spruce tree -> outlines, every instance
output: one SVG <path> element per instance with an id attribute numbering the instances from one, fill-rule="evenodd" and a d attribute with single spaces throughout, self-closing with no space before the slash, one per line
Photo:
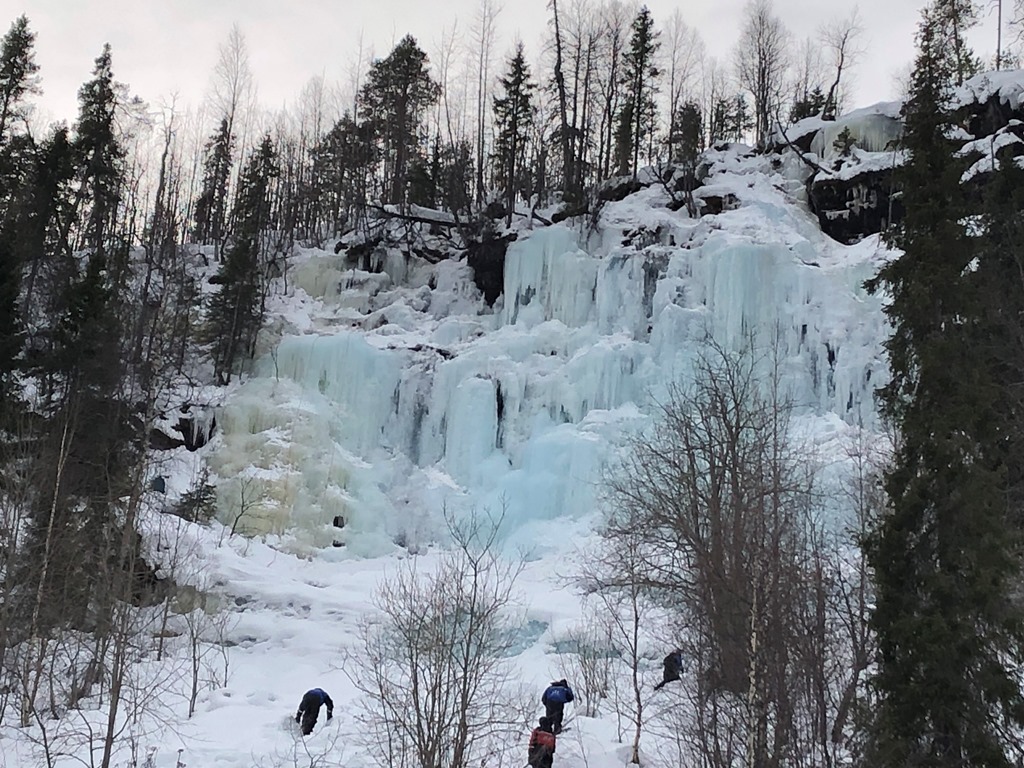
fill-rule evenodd
<path id="1" fill-rule="evenodd" d="M 689 169 L 695 165 L 697 158 L 704 147 L 703 140 L 703 124 L 700 106 L 696 102 L 688 101 L 681 105 L 673 121 L 674 132 L 671 140 L 674 156 L 669 159 L 673 162 L 678 163 Z"/>
<path id="2" fill-rule="evenodd" d="M 887 239 L 903 255 L 885 265 L 867 287 L 885 290 L 891 299 L 885 310 L 893 330 L 886 344 L 892 380 L 880 391 L 883 413 L 898 433 L 893 465 L 884 478 L 890 509 L 873 524 L 864 545 L 875 578 L 876 600 L 871 622 L 878 641 L 865 765 L 878 766 L 1011 766 L 1012 736 L 1024 726 L 1024 707 L 1018 674 L 1024 631 L 1019 601 L 1014 594 L 1020 574 L 1020 510 L 1009 507 L 1011 484 L 1020 484 L 1019 461 L 1006 437 L 1005 403 L 1010 393 L 1004 366 L 999 365 L 999 314 L 1021 317 L 1020 296 L 996 310 L 978 261 L 985 256 L 985 240 L 968 233 L 966 219 L 974 213 L 960 184 L 966 161 L 954 156 L 950 94 L 968 55 L 947 43 L 964 21 L 951 12 L 956 0 L 936 0 L 926 8 L 917 35 L 918 48 L 910 97 L 904 108 L 906 163 L 897 173 L 906 213 Z"/>
<path id="3" fill-rule="evenodd" d="M 510 226 L 515 207 L 516 195 L 529 187 L 528 182 L 524 178 L 528 137 L 536 112 L 533 96 L 536 86 L 531 77 L 528 65 L 525 59 L 523 45 L 519 43 L 512 58 L 509 62 L 507 73 L 498 81 L 504 92 L 494 98 L 493 108 L 497 133 L 494 150 L 495 178 L 498 185 L 505 192 L 506 226 Z"/>
<path id="4" fill-rule="evenodd" d="M 38 91 L 34 53 L 35 34 L 29 29 L 27 17 L 20 16 L 0 42 L 0 428 L 6 425 L 7 419 L 16 410 L 14 378 L 21 352 L 23 324 L 19 304 L 23 265 L 20 243 L 36 147 L 30 136 L 13 130 L 13 118 L 22 115 L 25 97 Z"/>
<path id="5" fill-rule="evenodd" d="M 313 175 L 321 188 L 316 192 L 321 208 L 335 231 L 345 231 L 364 208 L 369 191 L 370 176 L 379 159 L 371 126 L 365 123 L 360 124 L 346 112 L 334 125 L 312 151 L 313 165 Z"/>
<path id="6" fill-rule="evenodd" d="M 233 161 L 234 138 L 230 132 L 228 120 L 224 117 L 221 121 L 217 131 L 210 137 L 205 147 L 204 170 L 201 191 L 195 205 L 195 236 L 201 243 L 214 243 L 218 248 L 223 237 L 228 196 L 228 187 Z"/>
<path id="7" fill-rule="evenodd" d="M 115 583 L 124 576 L 114 556 L 126 530 L 123 502 L 143 454 L 141 425 L 136 416 L 140 405 L 132 395 L 124 341 L 137 303 L 130 294 L 131 274 L 127 236 L 120 227 L 125 155 L 116 122 L 121 88 L 112 77 L 110 47 L 105 45 L 90 78 L 79 91 L 80 112 L 70 143 L 65 130 L 57 130 L 39 154 L 24 233 L 27 242 L 42 248 L 45 285 L 37 301 L 28 290 L 26 298 L 46 310 L 38 335 L 31 364 L 40 384 L 35 405 L 42 417 L 31 481 L 38 490 L 26 545 L 29 560 L 21 566 L 34 603 L 27 608 L 45 625 L 74 625 L 103 631 L 114 608 Z M 71 232 L 83 250 L 76 252 Z"/>
<path id="8" fill-rule="evenodd" d="M 0 144 L 4 141 L 12 118 L 20 115 L 24 96 L 38 92 L 37 75 L 39 68 L 34 59 L 34 51 L 35 33 L 29 29 L 27 16 L 22 15 L 13 22 L 12 26 L 0 42 Z"/>
<path id="9" fill-rule="evenodd" d="M 638 169 L 641 148 L 646 144 L 652 145 L 655 126 L 657 82 L 660 71 L 656 65 L 656 55 L 660 45 L 651 14 L 647 6 L 643 6 L 632 23 L 632 33 L 628 49 L 623 53 L 624 68 L 623 85 L 626 90 L 625 104 L 620 113 L 616 145 L 625 144 L 628 132 L 631 168 L 634 177 Z M 620 174 L 624 166 L 620 157 Z"/>
<path id="10" fill-rule="evenodd" d="M 122 192 L 124 150 L 117 135 L 115 117 L 121 86 L 115 82 L 111 67 L 111 52 L 109 44 L 105 44 L 102 52 L 96 60 L 92 79 L 84 84 L 79 91 L 80 113 L 75 128 L 74 147 L 82 162 L 82 183 L 88 203 L 88 212 L 85 218 L 82 245 L 96 252 L 103 252 L 110 244 L 110 239 L 114 234 Z M 107 266 L 114 274 L 115 282 L 120 283 L 125 277 L 126 266 L 121 262 L 110 261 Z"/>
<path id="11" fill-rule="evenodd" d="M 270 136 L 266 136 L 247 163 L 240 179 L 232 214 L 235 228 L 222 265 L 215 279 L 221 289 L 212 297 L 207 316 L 207 333 L 212 345 L 215 374 L 220 383 L 227 384 L 243 359 L 249 359 L 254 351 L 256 337 L 262 325 L 264 293 L 267 276 L 264 262 L 263 233 L 269 220 L 271 183 L 278 174 L 277 154 Z"/>

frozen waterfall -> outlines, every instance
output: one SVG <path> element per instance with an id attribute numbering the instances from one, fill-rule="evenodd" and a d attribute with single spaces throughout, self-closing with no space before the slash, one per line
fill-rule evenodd
<path id="1" fill-rule="evenodd" d="M 875 271 L 880 251 L 874 238 L 848 248 L 822 237 L 805 211 L 751 185 L 738 185 L 740 209 L 695 221 L 660 207 L 654 187 L 607 207 L 599 235 L 558 224 L 522 234 L 506 253 L 503 295 L 493 312 L 482 303 L 463 264 L 403 265 L 390 277 L 346 270 L 341 256 L 309 251 L 301 268 L 312 277 L 280 301 L 282 314 L 293 317 L 288 329 L 225 408 L 223 436 L 212 466 L 223 480 L 221 502 L 236 514 L 244 485 L 260 499 L 252 530 L 289 535 L 293 546 L 369 553 L 399 542 L 415 547 L 434 537 L 442 509 L 503 509 L 511 529 L 562 516 L 583 517 L 596 509 L 601 472 L 624 434 L 647 424 L 651 403 L 673 382 L 686 381 L 697 348 L 707 333 L 728 349 L 741 349 L 754 334 L 760 344 L 773 343 L 783 366 L 785 383 L 810 433 L 825 441 L 857 426 L 876 428 L 872 391 L 885 375 L 879 352 L 883 330 L 879 299 L 866 295 L 861 283 Z M 631 238 L 615 222 L 630 222 Z"/>

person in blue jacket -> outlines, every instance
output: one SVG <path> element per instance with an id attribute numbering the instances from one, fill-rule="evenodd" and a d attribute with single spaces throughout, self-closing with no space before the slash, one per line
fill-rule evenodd
<path id="1" fill-rule="evenodd" d="M 546 707 L 546 717 L 550 718 L 554 734 L 561 733 L 564 710 L 564 704 L 574 701 L 574 695 L 566 680 L 562 679 L 553 682 L 546 688 L 540 701 Z"/>
<path id="2" fill-rule="evenodd" d="M 317 721 L 320 707 L 325 704 L 327 708 L 327 722 L 333 718 L 333 702 L 327 693 L 318 687 L 306 692 L 302 698 L 295 719 L 296 723 L 301 723 L 302 735 L 310 735 Z"/>

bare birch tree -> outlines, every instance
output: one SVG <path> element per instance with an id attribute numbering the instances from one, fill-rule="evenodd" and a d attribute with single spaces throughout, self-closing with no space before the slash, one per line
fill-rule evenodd
<path id="1" fill-rule="evenodd" d="M 488 117 L 490 113 L 490 99 L 492 54 L 497 30 L 497 19 L 502 7 L 494 0 L 479 0 L 471 33 L 472 44 L 476 49 L 476 117 L 475 134 L 476 168 L 475 199 L 478 205 L 482 203 L 485 193 L 484 170 L 488 163 L 488 144 L 487 139 Z"/>
<path id="2" fill-rule="evenodd" d="M 829 22 L 821 29 L 820 36 L 823 48 L 833 75 L 829 88 L 824 100 L 823 115 L 826 119 L 834 119 L 845 106 L 845 99 L 849 84 L 851 71 L 857 64 L 864 51 L 861 41 L 864 29 L 857 6 L 846 16 Z"/>
<path id="3" fill-rule="evenodd" d="M 703 41 L 696 30 L 687 25 L 680 10 L 676 8 L 668 19 L 663 36 L 663 41 L 668 60 L 668 111 L 667 153 L 670 163 L 675 156 L 674 145 L 677 134 L 677 121 L 682 104 L 686 95 L 696 93 L 701 64 L 705 54 Z"/>
<path id="4" fill-rule="evenodd" d="M 725 766 L 725 752 L 746 766 L 774 766 L 805 747 L 801 724 L 808 717 L 832 717 L 832 710 L 821 711 L 805 692 L 818 670 L 807 665 L 810 652 L 805 629 L 818 607 L 812 595 L 820 595 L 832 573 L 814 566 L 812 535 L 814 528 L 813 463 L 788 436 L 790 407 L 778 386 L 778 360 L 750 351 L 736 355 L 712 344 L 699 355 L 692 386 L 675 388 L 662 406 L 652 433 L 635 438 L 620 470 L 609 478 L 610 518 L 606 533 L 612 542 L 635 542 L 635 569 L 647 593 L 677 613 L 678 625 L 687 629 L 680 641 L 695 670 L 687 689 L 697 705 L 694 740 L 706 765 Z M 629 589 L 637 577 L 620 568 L 622 582 L 608 581 L 604 587 Z"/>
<path id="5" fill-rule="evenodd" d="M 753 100 L 755 137 L 758 144 L 762 146 L 767 139 L 787 85 L 786 78 L 789 67 L 789 51 L 791 35 L 774 12 L 773 0 L 748 0 L 745 10 L 745 17 L 737 52 L 737 73 L 740 84 L 751 94 Z"/>

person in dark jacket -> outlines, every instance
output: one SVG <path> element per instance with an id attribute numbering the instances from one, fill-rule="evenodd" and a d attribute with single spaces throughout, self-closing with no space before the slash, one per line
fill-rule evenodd
<path id="1" fill-rule="evenodd" d="M 327 705 L 327 722 L 333 718 L 333 702 L 327 693 L 318 687 L 306 692 L 302 698 L 295 719 L 296 723 L 301 723 L 302 735 L 310 735 L 317 721 L 321 705 Z"/>
<path id="2" fill-rule="evenodd" d="M 654 689 L 658 690 L 668 683 L 679 680 L 681 674 L 683 659 L 682 650 L 677 648 L 664 658 L 663 665 L 663 678 L 661 682 L 655 685 Z"/>
<path id="3" fill-rule="evenodd" d="M 564 713 L 564 704 L 574 701 L 574 695 L 566 680 L 562 679 L 551 683 L 542 695 L 541 702 L 546 707 L 546 715 L 551 721 L 554 735 L 561 732 Z"/>
<path id="4" fill-rule="evenodd" d="M 532 731 L 529 743 L 528 754 L 528 765 L 532 768 L 552 768 L 553 756 L 556 746 L 556 738 L 552 731 L 553 726 L 550 718 L 544 716 L 539 719 L 538 727 Z"/>

